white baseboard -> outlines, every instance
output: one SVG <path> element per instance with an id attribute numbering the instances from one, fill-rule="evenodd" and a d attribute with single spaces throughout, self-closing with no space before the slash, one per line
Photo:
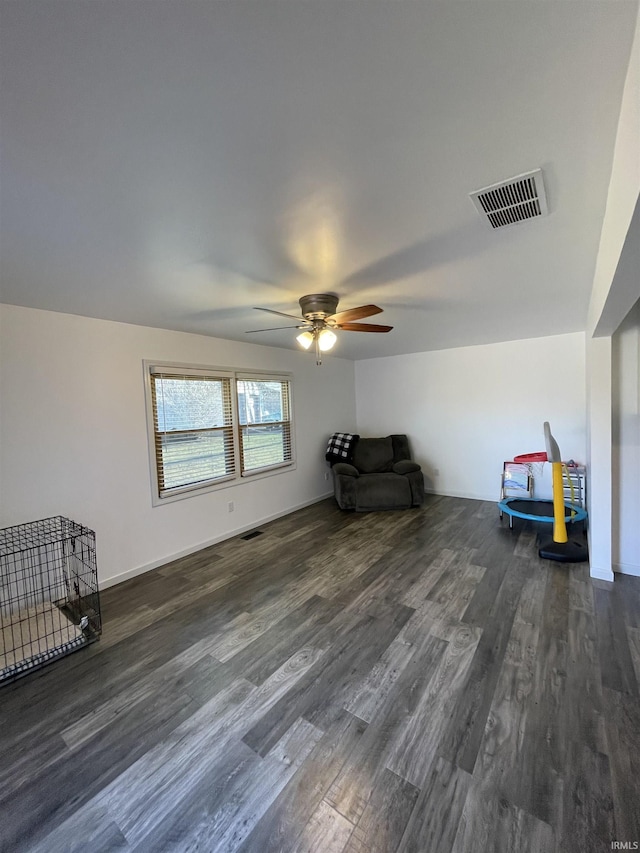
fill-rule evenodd
<path id="1" fill-rule="evenodd" d="M 640 577 L 640 566 L 638 565 L 626 563 L 613 564 L 613 571 L 617 573 Z"/>
<path id="2" fill-rule="evenodd" d="M 488 496 L 475 493 L 471 493 L 447 491 L 439 491 L 432 489 L 425 489 L 426 494 L 431 494 L 436 495 L 481 501 L 486 501 L 494 503 L 497 505 L 499 501 L 499 497 L 495 495 Z"/>
<path id="3" fill-rule="evenodd" d="M 607 568 L 602 568 L 590 566 L 590 574 L 591 578 L 596 579 L 612 582 L 614 581 L 614 575 L 613 571 Z"/>
<path id="4" fill-rule="evenodd" d="M 213 538 L 151 562 L 105 579 L 100 579 L 100 588 L 105 589 L 128 580 L 171 562 L 241 534 L 255 529 L 261 525 L 285 516 L 333 496 L 333 490 L 318 497 L 309 500 L 287 509 L 261 518 L 248 525 L 242 526 Z"/>

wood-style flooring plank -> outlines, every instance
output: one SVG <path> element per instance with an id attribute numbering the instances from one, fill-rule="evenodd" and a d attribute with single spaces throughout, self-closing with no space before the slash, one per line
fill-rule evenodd
<path id="1" fill-rule="evenodd" d="M 481 631 L 471 626 L 462 623 L 449 642 L 430 680 L 418 701 L 414 710 L 394 736 L 388 751 L 386 766 L 407 781 L 421 788 L 425 783 L 429 769 L 435 758 L 441 740 L 464 689 L 470 665 L 480 640 Z"/>
<path id="2" fill-rule="evenodd" d="M 476 591 L 463 617 L 464 624 L 482 626 L 482 635 L 477 645 L 465 684 L 465 689 L 452 711 L 450 721 L 439 748 L 439 754 L 471 774 L 474 768 L 499 677 L 523 585 L 530 573 L 530 565 L 524 561 L 518 561 L 509 572 L 498 570 L 498 577 L 502 580 L 481 619 L 478 609 L 478 599 L 484 601 L 485 589 L 479 599 Z M 478 592 L 493 571 L 486 571 L 477 588 Z M 474 620 L 467 619 L 471 608 Z"/>
<path id="3" fill-rule="evenodd" d="M 627 635 L 631 657 L 634 668 L 637 683 L 640 684 L 640 628 L 638 628 L 627 626 Z"/>
<path id="4" fill-rule="evenodd" d="M 322 728 L 327 711 L 338 712 L 342 706 L 342 698 L 349 685 L 354 673 L 370 669 L 395 637 L 412 612 L 406 607 L 399 605 L 397 619 L 391 622 L 385 622 L 364 615 L 333 643 L 325 657 L 297 684 L 295 688 L 268 711 L 244 736 L 244 741 L 263 756 L 281 736 L 295 716 L 303 715 Z"/>
<path id="5" fill-rule="evenodd" d="M 114 730 L 88 743 L 73 756 L 63 757 L 40 768 L 34 767 L 30 777 L 22 780 L 22 784 L 13 790 L 3 789 L 0 805 L 3 819 L 0 823 L 0 850 L 15 851 L 27 850 L 61 824 L 68 826 L 67 840 L 74 837 L 74 826 L 90 827 L 93 819 L 85 815 L 85 811 L 92 815 L 97 811 L 91 803 L 91 798 L 99 795 L 110 782 L 117 778 L 165 737 L 178 725 L 190 717 L 190 698 L 179 694 L 167 696 L 142 718 L 134 711 L 125 715 Z M 107 817 L 104 822 L 111 824 L 113 818 Z M 98 807 L 100 814 L 106 814 L 105 810 Z"/>
<path id="6" fill-rule="evenodd" d="M 207 644 L 197 643 L 141 678 L 129 689 L 115 693 L 98 708 L 78 718 L 61 732 L 61 736 L 70 751 L 74 751 L 89 740 L 98 736 L 102 730 L 115 722 L 124 713 L 130 712 L 139 705 L 152 702 L 177 689 L 187 695 L 193 684 L 206 676 L 208 683 L 216 679 L 220 690 L 224 685 L 220 679 L 229 680 L 224 667 L 218 662 L 211 659 L 207 652 Z"/>
<path id="7" fill-rule="evenodd" d="M 420 792 L 396 853 L 417 853 L 417 851 L 438 851 L 438 853 L 450 853 L 457 833 L 463 809 L 472 780 L 471 775 L 442 758 L 438 758 L 432 766 L 427 780 Z"/>
<path id="8" fill-rule="evenodd" d="M 452 849 L 452 853 L 476 853 L 489 850 L 495 853 L 549 853 L 555 849 L 554 833 L 551 826 L 515 806 L 504 797 L 488 796 L 478 787 L 472 785 L 467 795 L 457 834 Z"/>
<path id="9" fill-rule="evenodd" d="M 640 840 L 640 704 L 635 697 L 605 688 L 603 713 L 612 786 L 615 829 L 615 840 Z"/>
<path id="10" fill-rule="evenodd" d="M 514 799 L 521 806 L 544 822 L 551 823 L 558 818 L 562 786 L 562 776 L 560 769 L 566 756 L 567 745 L 565 729 L 563 725 L 563 710 L 566 693 L 568 650 L 568 611 L 565 620 L 553 604 L 556 593 L 565 598 L 568 606 L 568 586 L 561 582 L 559 587 L 553 576 L 549 576 L 544 599 L 544 605 L 535 654 L 531 690 L 531 700 L 528 704 L 523 733 L 519 749 L 519 773 L 515 781 Z"/>
<path id="11" fill-rule="evenodd" d="M 345 818 L 324 801 L 322 801 L 305 827 L 295 846 L 293 853 L 342 853 L 353 830 L 353 825 Z"/>
<path id="12" fill-rule="evenodd" d="M 562 706 L 562 723 L 567 739 L 581 741 L 593 751 L 606 751 L 602 707 L 602 681 L 598 663 L 598 642 L 595 615 L 587 610 L 570 606 L 569 613 L 567 653 L 568 657 L 564 700 Z"/>
<path id="13" fill-rule="evenodd" d="M 528 717 L 534 712 L 536 698 L 533 687 L 535 676 L 535 651 L 538 639 L 538 627 L 529 623 L 514 622 L 507 650 L 496 687 L 474 771 L 474 777 L 477 787 L 520 803 L 521 778 L 519 771 L 523 758 L 523 748 Z"/>
<path id="14" fill-rule="evenodd" d="M 446 642 L 434 637 L 427 635 L 396 683 L 396 689 L 381 707 L 329 790 L 325 800 L 353 823 L 357 823 L 367 805 L 377 779 L 386 767 L 389 752 L 398 734 L 415 712 L 448 646 Z"/>
<path id="15" fill-rule="evenodd" d="M 306 721 L 299 719 L 291 727 L 282 739 L 263 760 L 241 742 L 234 740 L 225 755 L 225 764 L 217 767 L 214 761 L 187 801 L 179 801 L 166 812 L 145 839 L 135 841 L 146 850 L 161 851 L 169 850 L 181 853 L 188 851 L 205 850 L 215 853 L 238 849 L 288 782 L 313 750 L 322 733 Z M 232 760 L 234 753 L 240 758 Z"/>
<path id="16" fill-rule="evenodd" d="M 566 753 L 563 777 L 562 824 L 558 832 L 558 851 L 565 853 L 598 853 L 602 848 L 602 839 L 607 837 L 615 841 L 618 837 L 614 820 L 614 808 L 610 770 L 608 756 L 592 751 L 586 744 L 573 742 L 568 745 Z"/>
<path id="17" fill-rule="evenodd" d="M 615 609 L 623 614 L 623 621 L 627 626 L 640 629 L 640 585 L 637 578 L 630 575 L 620 574 L 616 574 L 615 578 L 615 582 L 610 590 L 613 594 L 615 603 Z"/>
<path id="18" fill-rule="evenodd" d="M 345 697 L 344 708 L 366 722 L 371 722 L 380 708 L 385 705 L 389 697 L 394 691 L 396 683 L 409 663 L 416 651 L 416 645 L 403 640 L 399 636 L 390 643 L 382 655 L 367 675 L 362 679 L 360 683 L 352 686 L 350 695 Z"/>
<path id="19" fill-rule="evenodd" d="M 285 617 L 274 624 L 264 633 L 236 654 L 229 662 L 230 669 L 257 685 L 261 684 L 268 678 L 297 650 L 303 646 L 311 646 L 318 649 L 327 648 L 330 644 L 332 633 L 330 626 L 343 625 L 347 622 L 339 606 L 315 594 L 300 606 L 291 610 Z"/>
<path id="20" fill-rule="evenodd" d="M 111 819 L 105 809 L 97 808 L 89 808 L 83 810 L 48 834 L 44 840 L 25 846 L 7 847 L 6 851 L 27 850 L 31 853 L 86 853 L 87 849 L 95 853 L 132 853 L 133 849 L 128 843 L 118 827 Z"/>
<path id="21" fill-rule="evenodd" d="M 149 832 L 149 827 L 158 822 L 167 812 L 195 795 L 202 780 L 209 772 L 211 752 L 228 742 L 232 743 L 239 738 L 244 727 L 279 700 L 302 675 L 312 666 L 322 653 L 312 649 L 303 649 L 291 659 L 264 684 L 258 688 L 241 679 L 233 683 L 200 708 L 157 747 L 151 750 L 97 796 L 97 803 L 106 805 L 130 844 L 139 844 Z"/>
<path id="22" fill-rule="evenodd" d="M 290 853 L 296 846 L 299 836 L 321 803 L 331 784 L 366 730 L 366 723 L 346 712 L 337 718 L 315 745 L 305 761 L 274 801 L 272 806 L 256 825 L 240 849 L 244 853 Z"/>
<path id="23" fill-rule="evenodd" d="M 385 768 L 377 779 L 370 798 L 344 849 L 344 853 L 385 853 L 396 850 L 402 837 L 419 794 L 419 789 Z"/>
<path id="24" fill-rule="evenodd" d="M 624 620 L 620 618 L 622 608 L 614 606 L 619 600 L 612 590 L 595 587 L 594 594 L 598 633 L 598 645 L 603 687 L 636 696 L 640 695 Z"/>

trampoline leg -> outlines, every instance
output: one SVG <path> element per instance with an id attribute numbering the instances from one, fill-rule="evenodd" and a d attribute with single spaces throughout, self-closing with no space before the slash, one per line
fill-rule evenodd
<path id="1" fill-rule="evenodd" d="M 513 529 L 513 515 L 510 515 L 509 518 L 509 525 L 510 529 Z"/>

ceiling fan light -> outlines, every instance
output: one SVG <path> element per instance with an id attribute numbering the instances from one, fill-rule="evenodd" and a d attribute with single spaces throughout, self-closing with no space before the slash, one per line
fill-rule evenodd
<path id="1" fill-rule="evenodd" d="M 337 339 L 337 337 L 334 332 L 326 328 L 320 331 L 318 341 L 320 350 L 323 352 L 329 351 L 334 345 Z"/>
<path id="2" fill-rule="evenodd" d="M 298 335 L 296 339 L 300 346 L 302 346 L 305 350 L 309 349 L 313 342 L 314 338 L 313 334 L 309 331 L 305 331 Z"/>

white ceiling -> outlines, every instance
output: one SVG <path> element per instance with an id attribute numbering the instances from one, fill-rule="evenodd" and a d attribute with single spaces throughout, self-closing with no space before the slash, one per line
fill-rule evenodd
<path id="1" fill-rule="evenodd" d="M 388 336 L 341 332 L 335 355 L 356 359 L 584 330 L 611 165 L 617 121 L 638 2 L 489 1 L 263 0 L 3 0 L 2 5 L 2 67 L 1 282 L 3 302 L 278 346 L 295 347 L 292 330 L 246 336 L 245 330 L 281 325 L 278 318 L 252 310 L 255 305 L 295 314 L 300 295 L 326 290 L 340 295 L 340 310 L 372 302 L 385 310 L 371 321 L 395 326 Z M 539 167 L 543 168 L 551 215 L 493 232 L 481 221 L 468 196 L 470 191 Z"/>

